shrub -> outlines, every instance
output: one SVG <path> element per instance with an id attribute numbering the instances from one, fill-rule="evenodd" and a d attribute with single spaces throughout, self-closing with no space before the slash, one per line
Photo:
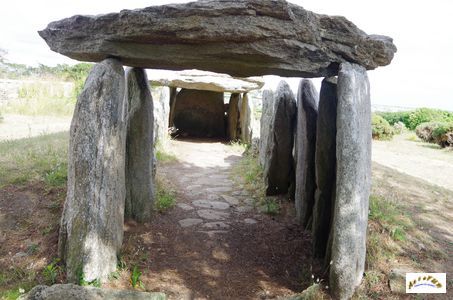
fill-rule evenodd
<path id="1" fill-rule="evenodd" d="M 453 122 L 453 113 L 447 111 L 435 109 L 424 108 L 420 108 L 410 113 L 409 120 L 408 124 L 405 125 L 412 130 L 416 129 L 416 127 L 423 123 L 430 122 Z"/>
<path id="2" fill-rule="evenodd" d="M 436 143 L 442 147 L 449 147 L 453 146 L 453 122 L 426 122 L 417 126 L 416 131 L 417 136 L 421 139 L 426 142 L 432 143 Z"/>
<path id="3" fill-rule="evenodd" d="M 393 129 L 387 121 L 382 117 L 378 115 L 373 115 L 372 118 L 372 137 L 373 139 L 382 140 L 391 140 L 394 134 L 394 130 Z"/>
<path id="4" fill-rule="evenodd" d="M 377 112 L 376 114 L 384 118 L 389 124 L 393 126 L 395 124 L 399 122 L 403 123 L 406 127 L 408 127 L 409 121 L 409 117 L 411 113 L 411 111 L 401 111 L 399 112 Z"/>
<path id="5" fill-rule="evenodd" d="M 407 129 L 404 123 L 399 121 L 400 122 L 398 122 L 394 124 L 393 125 L 394 134 L 401 134 Z"/>

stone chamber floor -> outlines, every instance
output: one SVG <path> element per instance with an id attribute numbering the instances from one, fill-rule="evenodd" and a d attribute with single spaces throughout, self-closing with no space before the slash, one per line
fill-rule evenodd
<path id="1" fill-rule="evenodd" d="M 123 253 L 125 261 L 136 264 L 143 273 L 142 280 L 147 290 L 164 292 L 172 299 L 271 299 L 299 292 L 309 285 L 311 278 L 310 237 L 294 223 L 294 215 L 290 203 L 281 198 L 281 213 L 275 216 L 264 214 L 257 204 L 257 197 L 246 190 L 239 179 L 234 177 L 233 167 L 242 159 L 240 149 L 218 141 L 187 140 L 171 140 L 169 148 L 179 160 L 158 166 L 158 177 L 163 179 L 176 193 L 176 203 L 175 207 L 163 213 L 157 214 L 151 223 L 141 225 L 130 222 L 126 223 L 126 228 Z"/>

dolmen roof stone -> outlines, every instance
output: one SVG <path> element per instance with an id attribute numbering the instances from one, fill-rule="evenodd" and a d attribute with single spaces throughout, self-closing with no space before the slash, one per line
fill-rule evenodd
<path id="1" fill-rule="evenodd" d="M 251 78 L 235 78 L 225 74 L 195 70 L 175 71 L 153 71 L 150 72 L 148 77 L 151 84 L 159 86 L 167 86 L 177 88 L 184 88 L 188 89 L 205 90 L 219 92 L 240 93 L 244 93 L 262 88 L 265 83 L 262 78 L 257 77 Z"/>
<path id="2" fill-rule="evenodd" d="M 397 49 L 390 37 L 377 35 L 368 35 L 344 17 L 316 14 L 297 5 L 280 0 L 202 0 L 183 4 L 162 5 L 95 16 L 78 15 L 51 23 L 39 33 L 53 51 L 81 61 L 99 62 L 108 57 L 115 57 L 120 59 L 124 65 L 137 67 L 174 70 L 197 69 L 229 74 L 233 76 L 244 77 L 263 75 L 273 75 L 303 77 L 316 77 L 337 75 L 341 62 L 349 62 L 361 65 L 370 70 L 390 63 Z"/>

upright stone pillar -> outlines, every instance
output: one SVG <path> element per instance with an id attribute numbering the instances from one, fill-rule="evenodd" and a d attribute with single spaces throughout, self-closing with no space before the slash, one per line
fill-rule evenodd
<path id="1" fill-rule="evenodd" d="M 315 193 L 316 189 L 315 172 L 316 131 L 318 112 L 318 102 L 319 96 L 314 86 L 310 80 L 304 79 L 299 83 L 297 111 L 296 148 L 296 176 L 295 199 L 296 215 L 298 220 L 302 226 L 307 227 L 311 226 L 312 217 Z"/>
<path id="2" fill-rule="evenodd" d="M 242 96 L 238 93 L 232 93 L 230 99 L 228 109 L 228 136 L 231 141 L 236 141 L 239 137 L 238 133 L 239 125 L 239 104 L 241 97 Z"/>
<path id="3" fill-rule="evenodd" d="M 129 111 L 126 146 L 126 190 L 125 217 L 133 219 L 139 222 L 149 221 L 151 217 L 154 203 L 153 166 L 153 129 L 154 125 L 153 108 L 153 102 L 146 73 L 142 68 L 128 68 L 126 73 L 127 85 L 127 98 L 129 106 Z"/>
<path id="4" fill-rule="evenodd" d="M 117 59 L 106 59 L 93 67 L 78 98 L 70 130 L 67 195 L 60 227 L 59 246 L 59 253 L 66 265 L 67 277 L 69 282 L 76 282 L 82 274 L 86 281 L 97 279 L 105 280 L 110 273 L 116 270 L 118 254 L 122 243 L 123 235 L 125 188 L 125 151 L 127 104 L 125 100 L 125 81 L 123 67 Z"/>
<path id="5" fill-rule="evenodd" d="M 339 71 L 337 89 L 338 100 L 337 117 L 337 132 L 336 151 L 337 159 L 336 192 L 333 226 L 332 257 L 332 263 L 330 271 L 330 284 L 335 297 L 339 299 L 349 299 L 353 294 L 356 287 L 360 284 L 364 270 L 366 249 L 366 234 L 368 217 L 369 199 L 371 183 L 371 110 L 369 84 L 366 71 L 362 66 L 349 63 L 342 63 Z"/>
<path id="6" fill-rule="evenodd" d="M 242 97 L 242 99 L 240 103 L 240 118 L 241 138 L 242 142 L 247 144 L 251 144 L 252 140 L 252 128 L 253 128 L 252 124 L 253 120 L 252 121 L 253 115 L 253 107 L 251 102 L 247 94 L 248 93 L 244 93 Z"/>
<path id="7" fill-rule="evenodd" d="M 264 176 L 266 191 L 267 195 L 287 194 L 291 181 L 292 175 L 294 171 L 294 164 L 292 152 L 294 143 L 294 131 L 296 107 L 296 103 L 295 98 L 289 86 L 285 81 L 281 81 L 278 86 L 274 96 L 274 106 L 268 138 L 266 152 L 270 155 L 265 159 L 264 170 Z"/>
<path id="8" fill-rule="evenodd" d="M 337 79 L 333 77 L 323 79 L 321 86 L 317 123 L 315 163 L 316 169 L 316 186 L 315 201 L 313 209 L 312 239 L 313 249 L 313 253 L 316 258 L 325 258 L 328 264 L 330 261 L 330 250 L 326 252 L 332 223 L 335 192 L 336 170 L 336 129 L 337 107 Z"/>
<path id="9" fill-rule="evenodd" d="M 262 94 L 262 112 L 260 122 L 260 132 L 259 155 L 259 161 L 262 167 L 265 165 L 265 161 L 269 158 L 269 153 L 267 152 L 268 148 L 269 136 L 270 132 L 274 106 L 274 96 L 272 90 L 264 90 Z"/>
<path id="10" fill-rule="evenodd" d="M 169 116 L 169 127 L 173 127 L 174 125 L 174 114 L 176 103 L 177 89 L 173 87 L 170 87 L 170 94 L 169 105 L 170 109 Z"/>
<path id="11" fill-rule="evenodd" d="M 158 143 L 165 147 L 165 144 L 168 139 L 168 134 L 169 114 L 170 110 L 169 103 L 170 98 L 169 91 L 170 88 L 166 87 L 158 87 L 153 89 L 151 94 L 153 99 L 154 123 L 154 137 L 153 142 L 155 146 Z"/>

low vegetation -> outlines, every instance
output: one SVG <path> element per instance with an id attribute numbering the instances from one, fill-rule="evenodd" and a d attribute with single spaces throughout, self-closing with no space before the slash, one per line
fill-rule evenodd
<path id="1" fill-rule="evenodd" d="M 172 190 L 171 185 L 162 178 L 157 177 L 156 180 L 156 189 L 155 208 L 157 211 L 161 213 L 166 211 L 171 208 L 176 204 L 176 195 L 174 191 Z"/>
<path id="2" fill-rule="evenodd" d="M 422 140 L 426 142 L 433 143 L 437 144 L 443 148 L 448 147 L 453 147 L 453 122 L 427 122 L 421 124 L 417 126 L 416 131 L 417 136 Z"/>
<path id="3" fill-rule="evenodd" d="M 407 128 L 411 130 L 415 130 L 417 126 L 423 123 L 428 122 L 453 122 L 453 112 L 443 110 L 427 108 L 419 108 L 411 111 L 389 112 L 377 112 L 376 114 L 384 118 L 389 124 L 393 126 L 396 122 L 402 122 Z"/>
<path id="4" fill-rule="evenodd" d="M 390 140 L 392 139 L 395 132 L 393 127 L 389 124 L 389 122 L 382 117 L 378 115 L 373 115 L 372 118 L 372 137 L 373 139 L 382 140 Z"/>

